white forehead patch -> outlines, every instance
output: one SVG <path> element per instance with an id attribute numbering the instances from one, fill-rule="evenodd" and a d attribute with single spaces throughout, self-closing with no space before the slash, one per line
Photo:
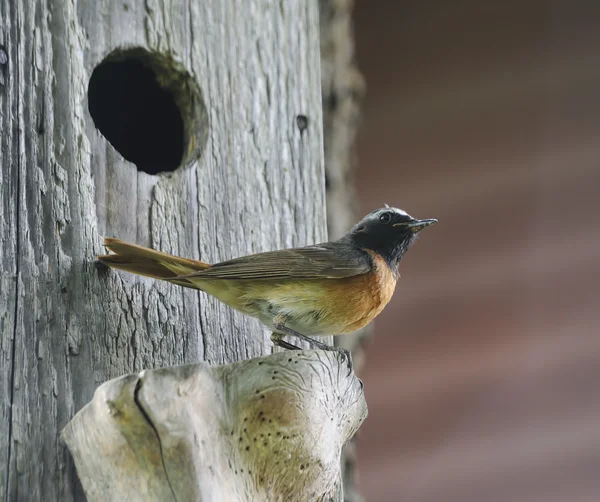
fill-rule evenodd
<path id="1" fill-rule="evenodd" d="M 378 216 L 383 213 L 386 212 L 394 212 L 403 216 L 411 216 L 408 213 L 401 209 L 393 207 L 391 207 L 386 204 L 385 207 L 376 212 L 377 217 Z"/>
<path id="2" fill-rule="evenodd" d="M 408 213 L 401 209 L 397 208 L 391 207 L 386 204 L 385 207 L 373 210 L 372 212 L 368 214 L 360 221 L 353 227 L 352 231 L 361 231 L 365 229 L 365 224 L 374 221 L 379 221 L 380 216 L 385 213 L 395 213 L 401 217 L 407 219 L 406 221 L 413 218 Z"/>
<path id="3" fill-rule="evenodd" d="M 391 208 L 389 209 L 403 216 L 409 216 L 408 213 L 401 209 L 397 208 Z"/>
<path id="4" fill-rule="evenodd" d="M 408 213 L 401 209 L 392 207 L 385 205 L 385 207 L 377 209 L 365 216 L 357 226 L 366 221 L 375 221 L 379 220 L 380 216 L 385 213 L 395 213 L 402 218 L 406 218 L 411 219 L 412 217 Z"/>

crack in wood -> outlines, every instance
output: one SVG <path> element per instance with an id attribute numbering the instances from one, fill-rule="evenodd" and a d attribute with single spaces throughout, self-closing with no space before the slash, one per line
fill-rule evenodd
<path id="1" fill-rule="evenodd" d="M 17 229 L 15 243 L 15 300 L 12 344 L 10 360 L 11 364 L 10 377 L 10 389 L 8 419 L 7 457 L 6 466 L 6 480 L 5 501 L 9 502 L 10 490 L 11 464 L 13 449 L 13 412 L 16 368 L 16 350 L 18 331 L 18 316 L 20 305 L 19 299 L 20 293 L 20 261 L 21 257 L 20 248 L 20 235 L 18 230 L 20 229 L 21 214 L 20 194 L 21 196 L 21 155 L 17 155 L 16 164 L 17 173 L 16 178 L 15 215 L 15 225 Z M 22 139 L 20 129 L 16 129 L 16 137 L 17 151 L 20 151 L 20 147 Z M 18 100 L 16 104 L 17 112 L 17 116 L 20 116 L 20 103 Z M 18 484 L 14 485 L 18 488 Z"/>
<path id="2" fill-rule="evenodd" d="M 164 460 L 163 449 L 160 436 L 156 427 L 141 403 L 139 399 L 139 393 L 143 384 L 141 376 L 137 381 L 133 395 L 133 400 L 144 419 L 153 430 L 159 446 L 161 461 L 166 480 L 168 484 L 174 499 L 177 502 L 177 497 L 172 485 Z"/>

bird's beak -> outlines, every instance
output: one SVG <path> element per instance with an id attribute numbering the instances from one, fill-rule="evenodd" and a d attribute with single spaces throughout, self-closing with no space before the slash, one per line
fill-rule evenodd
<path id="1" fill-rule="evenodd" d="M 397 224 L 393 226 L 399 225 L 403 225 L 410 229 L 414 234 L 433 224 L 437 223 L 438 219 L 425 219 L 421 220 L 415 220 L 405 223 Z"/>

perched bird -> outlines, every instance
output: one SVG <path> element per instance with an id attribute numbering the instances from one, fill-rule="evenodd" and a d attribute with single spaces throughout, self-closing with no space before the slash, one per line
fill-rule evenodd
<path id="1" fill-rule="evenodd" d="M 339 350 L 309 337 L 351 333 L 367 325 L 382 311 L 393 295 L 398 277 L 398 264 L 420 231 L 438 221 L 434 219 L 417 220 L 402 210 L 385 205 L 366 216 L 339 240 L 310 246 L 260 253 L 229 260 L 212 265 L 199 261 L 175 256 L 107 237 L 103 243 L 113 254 L 98 256 L 99 260 L 110 267 L 204 291 L 235 309 L 258 319 L 273 331 L 272 339 L 275 344 L 288 349 L 299 348 L 282 339 L 285 334 L 299 337 L 322 349 Z"/>

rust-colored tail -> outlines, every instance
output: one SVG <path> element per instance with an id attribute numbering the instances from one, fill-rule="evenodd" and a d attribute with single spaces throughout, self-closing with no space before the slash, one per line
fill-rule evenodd
<path id="1" fill-rule="evenodd" d="M 191 274 L 208 268 L 212 265 L 200 261 L 178 257 L 149 248 L 124 242 L 115 238 L 104 238 L 104 246 L 116 254 L 111 254 L 98 256 L 98 260 L 110 267 L 145 276 L 168 281 L 186 287 L 198 289 L 199 288 L 185 278 L 175 278 L 178 276 Z"/>

